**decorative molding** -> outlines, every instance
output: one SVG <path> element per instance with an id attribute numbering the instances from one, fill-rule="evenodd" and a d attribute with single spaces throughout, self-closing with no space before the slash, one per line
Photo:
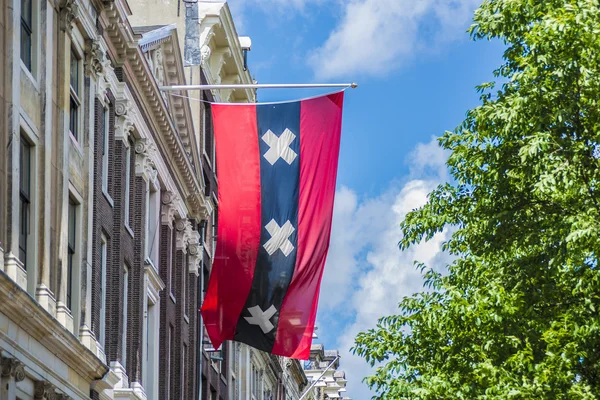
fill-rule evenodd
<path id="1" fill-rule="evenodd" d="M 23 381 L 25 378 L 24 364 L 20 361 L 14 358 L 0 357 L 1 377 L 14 377 L 15 381 L 18 382 Z"/>
<path id="2" fill-rule="evenodd" d="M 177 209 L 176 205 L 177 199 L 177 195 L 170 191 L 166 191 L 162 193 L 161 200 L 162 205 L 161 210 L 161 223 L 164 225 L 168 225 L 172 230 L 173 226 L 173 223 Z"/>
<path id="3" fill-rule="evenodd" d="M 6 273 L 0 270 L 0 298 L 4 299 L 0 304 L 0 312 L 12 320 L 42 346 L 48 349 L 52 349 L 52 353 L 61 360 L 70 368 L 76 371 L 82 377 L 90 381 L 102 378 L 108 369 L 92 352 L 79 342 L 78 338 L 68 331 L 24 290 L 8 277 Z"/>
<path id="4" fill-rule="evenodd" d="M 115 101 L 115 112 L 116 116 L 115 129 L 115 139 L 124 141 L 128 145 L 129 136 L 134 129 L 134 125 L 132 116 L 133 112 L 133 108 L 131 102 L 125 99 Z"/>
<path id="5" fill-rule="evenodd" d="M 201 243 L 201 237 L 200 233 L 193 229 L 190 234 L 188 245 L 189 265 L 188 264 L 189 273 L 193 273 L 199 277 L 200 263 L 202 259 L 202 255 L 203 247 Z"/>
<path id="6" fill-rule="evenodd" d="M 46 381 L 37 381 L 34 385 L 34 399 L 39 400 L 57 400 L 58 398 L 55 392 L 56 387 L 50 383 Z"/>
<path id="7" fill-rule="evenodd" d="M 78 4 L 76 4 L 76 0 L 61 0 L 59 4 L 59 22 L 61 30 L 71 34 L 73 24 L 79 17 L 80 13 Z"/>
<path id="8" fill-rule="evenodd" d="M 110 62 L 110 61 L 106 55 L 106 52 L 101 44 L 100 40 L 89 40 L 88 43 L 85 54 L 85 72 L 87 75 L 94 76 L 97 80 L 106 82 L 104 76 L 108 70 L 112 68 Z"/>
<path id="9" fill-rule="evenodd" d="M 144 270 L 148 281 L 148 289 L 153 299 L 157 302 L 159 301 L 160 293 L 166 286 L 160 277 L 158 272 L 155 266 L 151 263 L 145 262 Z"/>
<path id="10" fill-rule="evenodd" d="M 135 167 L 135 174 L 144 176 L 147 181 L 154 183 L 157 178 L 157 173 L 155 160 L 156 160 L 158 156 L 156 146 L 155 144 L 147 139 L 140 139 L 135 142 L 134 150 L 136 154 Z"/>
<path id="11" fill-rule="evenodd" d="M 184 252 L 185 254 L 187 251 L 187 247 L 192 234 L 192 225 L 190 221 L 186 218 L 181 218 L 176 220 L 175 224 L 176 234 L 176 249 Z"/>

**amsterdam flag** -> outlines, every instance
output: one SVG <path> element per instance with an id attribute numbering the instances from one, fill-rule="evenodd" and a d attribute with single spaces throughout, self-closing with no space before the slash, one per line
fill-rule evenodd
<path id="1" fill-rule="evenodd" d="M 308 360 L 314 327 L 321 279 L 329 245 L 342 121 L 343 91 L 330 95 L 296 102 L 269 104 L 216 104 L 212 106 L 217 158 L 219 205 L 218 241 L 207 293 L 202 308 L 204 322 L 213 347 L 218 348 L 224 340 L 235 340 L 273 354 Z"/>

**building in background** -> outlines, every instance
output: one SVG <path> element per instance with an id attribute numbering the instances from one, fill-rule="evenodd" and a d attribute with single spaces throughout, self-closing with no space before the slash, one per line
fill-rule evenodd
<path id="1" fill-rule="evenodd" d="M 323 344 L 313 344 L 311 347 L 310 359 L 304 363 L 304 370 L 310 385 L 316 380 L 318 380 L 312 389 L 310 395 L 313 400 L 337 399 L 352 400 L 343 396 L 346 391 L 346 385 L 345 372 L 339 369 L 340 365 L 339 350 L 325 350 Z M 330 369 L 326 369 L 333 361 L 333 364 Z"/>

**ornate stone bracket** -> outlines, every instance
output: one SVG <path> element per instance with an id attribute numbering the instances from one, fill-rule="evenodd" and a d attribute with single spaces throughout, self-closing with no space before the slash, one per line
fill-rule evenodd
<path id="1" fill-rule="evenodd" d="M 86 74 L 92 75 L 98 79 L 102 78 L 109 69 L 112 69 L 110 61 L 106 55 L 106 53 L 102 47 L 99 40 L 90 40 L 86 50 L 85 69 Z"/>
<path id="2" fill-rule="evenodd" d="M 0 357 L 1 376 L 6 378 L 7 377 L 14 377 L 16 382 L 24 381 L 25 375 L 24 367 L 23 363 L 16 359 L 12 358 L 4 357 Z"/>
<path id="3" fill-rule="evenodd" d="M 39 400 L 56 400 L 59 398 L 55 392 L 56 389 L 55 386 L 46 381 L 36 381 L 34 388 L 34 399 Z"/>
<path id="4" fill-rule="evenodd" d="M 187 247 L 192 234 L 192 223 L 186 218 L 176 220 L 175 226 L 176 232 L 176 246 L 177 250 L 182 250 L 185 254 L 187 251 Z"/>
<path id="5" fill-rule="evenodd" d="M 123 100 L 117 100 L 115 106 L 115 113 L 117 117 L 115 125 L 115 139 L 122 140 L 127 143 L 129 136 L 134 129 L 134 125 L 131 116 L 133 112 L 132 108 L 133 108 L 129 100 L 125 99 Z"/>
<path id="6" fill-rule="evenodd" d="M 59 21 L 61 30 L 71 33 L 73 22 L 79 18 L 79 6 L 75 0 L 61 0 L 59 6 Z"/>
<path id="7" fill-rule="evenodd" d="M 199 274 L 200 264 L 201 260 L 202 250 L 202 246 L 200 242 L 201 237 L 199 232 L 192 230 L 190 236 L 188 245 L 189 263 L 189 273 L 194 273 L 197 277 Z"/>
<path id="8" fill-rule="evenodd" d="M 147 181 L 154 183 L 157 178 L 157 172 L 154 160 L 157 156 L 157 152 L 155 144 L 145 139 L 136 140 L 135 147 L 136 158 L 135 163 L 135 169 L 136 175 L 143 175 Z"/>
<path id="9" fill-rule="evenodd" d="M 171 228 L 173 228 L 173 223 L 177 209 L 175 204 L 177 200 L 177 195 L 171 191 L 167 191 L 162 194 L 161 203 L 162 203 L 161 212 L 161 222 L 163 225 L 167 225 Z"/>

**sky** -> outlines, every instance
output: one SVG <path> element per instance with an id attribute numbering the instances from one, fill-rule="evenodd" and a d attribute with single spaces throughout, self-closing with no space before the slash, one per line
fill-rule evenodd
<path id="1" fill-rule="evenodd" d="M 229 3 L 239 35 L 251 36 L 253 46 L 248 56 L 249 70 L 259 83 L 357 82 L 360 87 L 346 91 L 336 196 L 330 249 L 322 284 L 317 322 L 318 327 L 316 343 L 323 343 L 327 349 L 340 349 L 342 367 L 348 380 L 346 395 L 356 400 L 368 399 L 372 394 L 361 379 L 373 372 L 362 359 L 349 353 L 356 333 L 375 327 L 378 318 L 399 312 L 397 306 L 402 298 L 422 289 L 422 279 L 414 267 L 414 260 L 442 270 L 448 260 L 440 247 L 450 234 L 444 231 L 430 241 L 401 252 L 397 245 L 401 237 L 399 225 L 406 213 L 425 203 L 428 192 L 449 178 L 445 164 L 448 154 L 438 147 L 436 138 L 460 124 L 467 110 L 480 104 L 474 86 L 493 79 L 492 71 L 501 64 L 503 47 L 500 43 L 483 41 L 473 43 L 466 32 L 479 0 L 230 0 Z M 326 92 L 312 89 L 274 89 L 259 91 L 258 101 L 294 100 Z"/>

